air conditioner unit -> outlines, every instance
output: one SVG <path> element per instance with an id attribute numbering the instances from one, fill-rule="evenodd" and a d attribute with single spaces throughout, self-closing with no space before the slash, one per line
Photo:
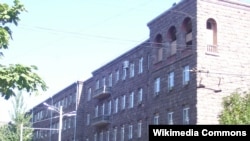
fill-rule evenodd
<path id="1" fill-rule="evenodd" d="M 123 68 L 128 68 L 129 66 L 129 61 L 124 61 L 123 64 Z"/>

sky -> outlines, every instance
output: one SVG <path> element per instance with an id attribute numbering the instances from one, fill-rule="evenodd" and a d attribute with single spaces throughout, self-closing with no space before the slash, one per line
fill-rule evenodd
<path id="1" fill-rule="evenodd" d="M 100 0 L 21 0 L 28 12 L 21 13 L 20 18 L 19 26 L 10 26 L 13 31 L 13 39 L 10 43 L 9 49 L 3 51 L 5 57 L 1 59 L 1 63 L 6 64 L 14 64 L 35 65 L 39 68 L 37 72 L 43 79 L 50 88 L 46 91 L 37 96 L 30 96 L 26 93 L 26 101 L 28 109 L 40 103 L 44 100 L 55 94 L 66 87 L 79 80 L 82 81 L 86 80 L 92 76 L 92 72 L 107 63 L 138 45 L 149 38 L 149 30 L 146 24 L 171 7 L 176 2 L 177 4 L 180 0 Z M 7 101 L 0 97 L 0 121 L 10 121 L 9 112 L 12 109 L 11 100 Z M 2 0 L 1 3 L 7 3 L 12 5 L 12 0 Z M 250 3 L 250 0 L 244 0 L 246 1 Z"/>

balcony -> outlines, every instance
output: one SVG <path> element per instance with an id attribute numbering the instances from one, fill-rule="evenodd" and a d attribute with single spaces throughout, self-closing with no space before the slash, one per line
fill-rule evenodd
<path id="1" fill-rule="evenodd" d="M 99 89 L 97 89 L 93 95 L 93 98 L 101 99 L 107 97 L 111 95 L 111 87 L 104 86 Z"/>
<path id="2" fill-rule="evenodd" d="M 93 118 L 92 123 L 93 126 L 98 126 L 98 127 L 107 125 L 108 123 L 109 125 L 110 117 L 109 115 L 103 115 L 101 116 L 100 116 Z"/>
<path id="3" fill-rule="evenodd" d="M 207 45 L 206 54 L 211 55 L 219 56 L 218 55 L 218 49 L 217 45 Z"/>

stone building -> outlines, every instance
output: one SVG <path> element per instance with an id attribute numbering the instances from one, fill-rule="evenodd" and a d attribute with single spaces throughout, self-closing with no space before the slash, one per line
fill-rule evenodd
<path id="1" fill-rule="evenodd" d="M 148 140 L 148 125 L 153 124 L 218 124 L 218 117 L 222 108 L 222 98 L 237 90 L 246 91 L 249 87 L 250 57 L 248 57 L 250 50 L 250 5 L 234 0 L 182 0 L 160 15 L 149 22 L 147 25 L 150 31 L 149 38 L 142 43 L 110 62 L 94 71 L 93 76 L 84 82 L 82 94 L 77 112 L 77 121 L 76 136 L 78 141 L 144 141 Z"/>
<path id="2" fill-rule="evenodd" d="M 76 123 L 77 125 L 76 116 L 76 112 L 78 107 L 79 101 L 82 92 L 82 84 L 84 84 L 80 81 L 77 81 L 68 86 L 44 101 L 31 109 L 30 112 L 32 115 L 32 127 L 34 131 L 33 141 L 53 141 L 58 140 L 59 134 L 59 130 L 60 107 L 62 107 L 62 120 L 61 124 L 62 126 L 61 135 L 62 141 L 68 141 L 75 140 L 76 136 Z"/>

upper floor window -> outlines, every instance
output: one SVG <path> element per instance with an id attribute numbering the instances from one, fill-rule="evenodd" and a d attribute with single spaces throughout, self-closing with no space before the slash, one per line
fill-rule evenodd
<path id="1" fill-rule="evenodd" d="M 134 63 L 131 63 L 130 66 L 129 70 L 130 68 L 130 77 L 134 77 Z"/>
<path id="2" fill-rule="evenodd" d="M 122 98 L 122 102 L 121 105 L 122 103 L 121 108 L 122 110 L 126 108 L 126 95 L 123 95 Z"/>
<path id="3" fill-rule="evenodd" d="M 142 134 L 142 121 L 140 121 L 142 120 L 138 121 L 137 129 L 138 127 L 137 132 L 137 137 L 140 138 Z"/>
<path id="4" fill-rule="evenodd" d="M 154 94 L 157 95 L 159 94 L 160 90 L 160 78 L 159 77 L 155 79 L 154 84 Z"/>
<path id="5" fill-rule="evenodd" d="M 132 92 L 130 93 L 129 104 L 129 108 L 133 108 L 134 106 L 134 92 Z"/>
<path id="6" fill-rule="evenodd" d="M 100 81 L 98 80 L 96 80 L 96 89 L 97 91 L 100 87 Z"/>
<path id="7" fill-rule="evenodd" d="M 87 100 L 90 101 L 91 99 L 92 93 L 92 89 L 90 88 L 88 88 L 88 95 Z M 70 100 L 69 102 L 71 102 Z"/>
<path id="8" fill-rule="evenodd" d="M 106 77 L 103 77 L 102 81 L 102 85 L 105 86 L 106 86 Z"/>
<path id="9" fill-rule="evenodd" d="M 110 132 L 109 129 L 106 133 L 106 141 L 110 141 Z"/>
<path id="10" fill-rule="evenodd" d="M 112 106 L 111 99 L 108 103 L 108 112 L 107 112 L 109 116 L 111 114 Z"/>
<path id="11" fill-rule="evenodd" d="M 127 68 L 123 68 L 122 80 L 125 80 L 127 75 Z"/>
<path id="12" fill-rule="evenodd" d="M 185 18 L 183 22 L 183 29 L 185 33 L 185 37 L 186 47 L 192 47 L 193 42 L 192 39 L 193 41 L 192 36 L 192 23 L 191 18 L 187 17 L 189 18 Z"/>
<path id="13" fill-rule="evenodd" d="M 98 117 L 98 111 L 99 113 L 98 108 L 99 110 L 98 104 L 95 108 L 95 117 Z"/>
<path id="14" fill-rule="evenodd" d="M 177 48 L 177 34 L 176 36 L 177 32 L 176 27 L 175 26 L 171 26 L 169 30 L 168 31 L 168 37 L 170 41 L 170 55 L 172 55 L 176 54 Z"/>
<path id="15" fill-rule="evenodd" d="M 187 107 L 183 109 L 183 124 L 189 124 L 189 108 Z"/>
<path id="16" fill-rule="evenodd" d="M 121 140 L 119 141 L 124 141 L 125 129 L 124 125 L 122 125 L 121 130 Z"/>
<path id="17" fill-rule="evenodd" d="M 119 100 L 117 97 L 115 100 L 115 104 L 114 107 L 115 105 L 114 109 L 114 113 L 117 113 L 118 111 L 118 106 L 119 102 L 118 104 Z"/>
<path id="18" fill-rule="evenodd" d="M 215 20 L 210 18 L 210 19 L 207 20 L 206 24 L 207 34 L 206 32 L 207 36 L 206 34 L 207 44 L 207 52 L 210 53 L 218 53 L 217 44 L 217 25 Z"/>
<path id="19" fill-rule="evenodd" d="M 143 97 L 143 89 L 141 87 L 138 91 L 138 104 L 141 104 Z"/>
<path id="20" fill-rule="evenodd" d="M 114 130 L 113 137 L 113 141 L 117 141 L 117 127 L 115 127 Z"/>
<path id="21" fill-rule="evenodd" d="M 111 87 L 112 87 L 112 73 L 110 73 L 109 76 L 109 80 L 108 83 L 109 81 L 108 86 Z"/>
<path id="22" fill-rule="evenodd" d="M 190 79 L 190 69 L 188 65 L 186 66 L 184 66 L 183 71 L 183 85 L 187 85 L 189 83 Z"/>
<path id="23" fill-rule="evenodd" d="M 174 72 L 170 72 L 168 75 L 168 90 L 171 91 L 173 89 L 174 85 Z"/>
<path id="24" fill-rule="evenodd" d="M 116 73 L 115 77 L 116 75 L 116 82 L 120 81 L 119 80 L 119 76 L 120 74 L 119 73 L 119 69 L 117 69 L 115 75 Z"/>
<path id="25" fill-rule="evenodd" d="M 89 125 L 90 123 L 90 114 L 87 114 L 87 120 L 85 121 L 87 121 L 86 125 Z"/>
<path id="26" fill-rule="evenodd" d="M 155 63 L 160 62 L 158 61 L 162 61 L 163 57 L 163 43 L 162 45 L 163 39 L 161 34 L 158 34 L 155 39 L 155 46 L 154 44 L 155 48 Z"/>
<path id="27" fill-rule="evenodd" d="M 132 139 L 133 137 L 133 125 L 129 125 L 129 126 L 128 139 Z"/>
<path id="28" fill-rule="evenodd" d="M 139 74 L 143 72 L 143 58 L 142 56 L 139 60 L 139 67 L 138 72 Z"/>

